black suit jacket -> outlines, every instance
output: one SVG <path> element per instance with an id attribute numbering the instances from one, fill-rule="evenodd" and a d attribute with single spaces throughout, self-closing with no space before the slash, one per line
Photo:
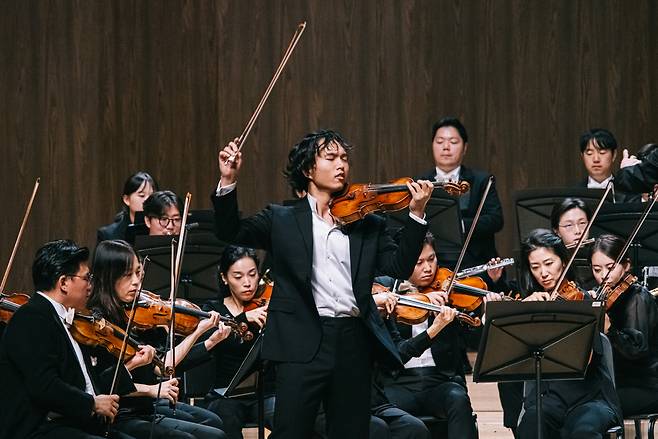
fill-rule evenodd
<path id="1" fill-rule="evenodd" d="M 125 214 L 119 214 L 116 219 L 113 223 L 99 228 L 97 231 L 97 243 L 107 240 L 115 240 L 119 239 L 123 240 L 127 240 L 127 230 L 130 223 L 130 219 L 129 215 Z"/>
<path id="2" fill-rule="evenodd" d="M 482 212 L 465 257 L 463 267 L 482 264 L 487 262 L 492 258 L 498 256 L 495 244 L 495 233 L 501 231 L 504 225 L 502 207 L 495 186 L 495 181 L 484 204 Z M 459 198 L 460 208 L 466 234 L 470 228 L 487 184 L 490 174 L 479 170 L 472 169 L 462 165 L 460 172 L 460 179 L 467 181 L 470 185 L 470 190 Z M 436 167 L 417 178 L 433 181 L 437 178 Z"/>
<path id="3" fill-rule="evenodd" d="M 616 176 L 617 186 L 620 190 L 635 193 L 651 192 L 655 184 L 658 184 L 658 148 L 649 154 L 642 162 L 637 165 L 620 169 Z"/>
<path id="4" fill-rule="evenodd" d="M 622 203 L 641 202 L 641 194 L 637 193 L 630 193 L 624 192 L 618 183 L 616 179 L 613 181 L 614 185 L 614 201 L 617 203 Z M 580 181 L 576 185 L 576 187 L 587 188 L 588 184 L 588 177 L 586 177 Z"/>
<path id="5" fill-rule="evenodd" d="M 80 425 L 87 425 L 92 421 L 93 397 L 85 392 L 85 380 L 71 343 L 64 327 L 51 303 L 39 294 L 34 294 L 29 302 L 16 311 L 6 329 L 0 348 L 0 388 L 2 388 L 2 409 L 0 413 L 0 438 L 23 438 L 28 437 L 45 422 L 47 414 L 52 411 L 74 421 L 78 420 Z"/>
<path id="6" fill-rule="evenodd" d="M 251 217 L 241 220 L 238 215 L 237 190 L 221 197 L 212 196 L 215 211 L 216 229 L 219 239 L 266 250 L 271 254 L 274 289 L 268 309 L 268 320 L 264 337 L 263 358 L 276 361 L 305 362 L 311 360 L 318 350 L 322 337 L 321 325 L 311 288 L 313 236 L 312 231 L 312 215 L 308 200 L 304 198 L 289 206 L 272 205 Z M 376 357 L 383 362 L 401 364 L 398 351 L 385 327 L 372 298 L 371 289 L 376 270 L 397 277 L 406 278 L 411 274 L 422 247 L 422 243 L 427 227 L 409 218 L 398 247 L 386 230 L 385 222 L 381 217 L 370 215 L 346 228 L 349 238 L 352 287 L 360 312 L 360 316 L 376 341 L 373 345 Z"/>

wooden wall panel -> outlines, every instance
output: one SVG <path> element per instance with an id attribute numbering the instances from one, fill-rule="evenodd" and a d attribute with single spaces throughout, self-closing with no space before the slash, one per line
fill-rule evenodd
<path id="1" fill-rule="evenodd" d="M 248 213 L 289 193 L 281 173 L 289 147 L 303 134 L 320 126 L 340 129 L 356 146 L 352 170 L 354 181 L 381 181 L 397 176 L 412 175 L 431 167 L 429 126 L 439 117 L 450 114 L 462 117 L 471 138 L 466 164 L 494 172 L 505 209 L 506 225 L 498 243 L 504 255 L 515 247 L 511 193 L 520 188 L 571 183 L 584 175 L 577 148 L 578 135 L 591 126 L 607 127 L 631 150 L 657 137 L 658 5 L 656 1 L 569 0 L 540 2 L 523 0 L 308 1 L 152 0 L 4 0 L 0 2 L 0 144 L 2 149 L 0 203 L 5 210 L 0 220 L 0 263 L 6 263 L 34 178 L 42 177 L 42 187 L 9 283 L 11 289 L 30 289 L 30 264 L 35 250 L 46 240 L 67 236 L 93 246 L 97 227 L 112 221 L 124 179 L 135 170 L 146 169 L 158 177 L 161 187 L 194 193 L 193 207 L 209 207 L 208 194 L 217 181 L 216 148 L 239 134 L 268 82 L 299 20 L 308 20 L 308 28 L 245 147 L 245 167 L 240 182 L 241 206 Z"/>

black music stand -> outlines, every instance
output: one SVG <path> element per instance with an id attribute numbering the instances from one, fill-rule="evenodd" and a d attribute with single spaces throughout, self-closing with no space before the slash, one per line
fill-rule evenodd
<path id="1" fill-rule="evenodd" d="M 541 380 L 582 379 L 585 375 L 600 319 L 604 310 L 601 302 L 583 301 L 550 301 L 546 302 L 491 302 L 487 304 L 485 325 L 473 374 L 473 382 L 522 381 L 534 380 L 536 384 L 538 439 L 542 437 Z"/>
<path id="2" fill-rule="evenodd" d="M 256 395 L 258 405 L 257 411 L 258 439 L 264 439 L 265 418 L 264 399 L 264 387 L 265 365 L 261 358 L 262 339 L 262 335 L 259 335 L 240 366 L 238 370 L 226 388 L 213 389 L 214 393 L 226 398 Z"/>
<path id="3" fill-rule="evenodd" d="M 217 266 L 223 250 L 224 244 L 212 235 L 204 233 L 189 233 L 184 251 L 185 255 L 182 266 L 179 290 L 179 297 L 196 302 L 216 298 L 217 294 Z M 143 288 L 168 299 L 171 282 L 170 278 L 171 258 L 171 241 L 179 236 L 136 236 L 135 247 L 141 257 L 149 256 L 150 261 L 147 274 L 144 279 Z"/>
<path id="4" fill-rule="evenodd" d="M 454 266 L 464 243 L 464 234 L 459 201 L 457 197 L 451 196 L 441 189 L 435 189 L 426 206 L 425 212 L 430 232 L 434 235 L 437 242 L 437 257 L 441 265 Z M 408 208 L 404 210 L 387 214 L 387 225 L 393 236 L 406 224 L 409 213 Z"/>
<path id="5" fill-rule="evenodd" d="M 624 239 L 628 238 L 647 206 L 646 203 L 624 203 L 626 204 L 607 205 L 601 210 L 593 226 L 600 233 L 611 233 Z M 634 274 L 640 277 L 642 267 L 658 265 L 658 212 L 650 212 L 647 217 L 630 248 L 630 255 L 633 262 Z"/>

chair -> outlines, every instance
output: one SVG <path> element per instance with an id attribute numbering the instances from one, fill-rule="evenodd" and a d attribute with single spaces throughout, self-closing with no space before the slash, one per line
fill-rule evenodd
<path id="1" fill-rule="evenodd" d="M 648 439 L 654 439 L 655 424 L 658 419 L 658 414 L 654 413 L 655 414 L 643 414 L 626 417 L 625 419 L 634 421 L 635 435 L 635 439 L 641 439 L 641 421 L 648 421 Z"/>
<path id="2" fill-rule="evenodd" d="M 190 405 L 197 405 L 206 409 L 205 397 L 213 386 L 216 368 L 214 356 L 211 360 L 183 372 L 183 382 L 182 388 L 184 395 L 189 401 Z"/>

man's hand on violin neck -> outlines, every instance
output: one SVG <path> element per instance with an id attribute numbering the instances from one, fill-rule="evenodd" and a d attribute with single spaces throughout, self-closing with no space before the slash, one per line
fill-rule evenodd
<path id="1" fill-rule="evenodd" d="M 412 197 L 409 207 L 411 213 L 420 218 L 424 218 L 426 205 L 431 195 L 434 188 L 431 182 L 427 180 L 419 180 L 414 182 L 408 182 L 407 186 Z"/>
<path id="2" fill-rule="evenodd" d="M 236 138 L 222 149 L 219 153 L 218 158 L 218 164 L 221 178 L 220 180 L 222 188 L 236 182 L 242 162 L 242 156 L 236 143 L 238 139 Z"/>

